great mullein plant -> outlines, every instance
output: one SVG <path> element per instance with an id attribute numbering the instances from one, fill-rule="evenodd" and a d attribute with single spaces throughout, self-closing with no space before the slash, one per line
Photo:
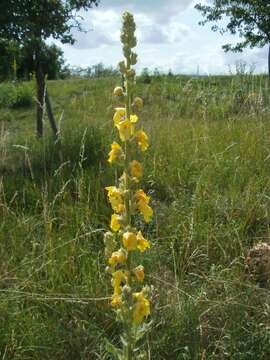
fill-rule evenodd
<path id="1" fill-rule="evenodd" d="M 104 235 L 105 253 L 108 265 L 107 270 L 110 274 L 113 289 L 111 304 L 117 315 L 117 320 L 123 324 L 123 333 L 121 337 L 122 349 L 115 348 L 112 344 L 108 344 L 108 350 L 118 358 L 124 360 L 137 359 L 140 355 L 140 349 L 137 345 L 138 340 L 142 337 L 149 324 L 145 321 L 150 314 L 150 288 L 143 285 L 145 276 L 144 267 L 138 262 L 141 254 L 150 248 L 151 244 L 144 236 L 142 231 L 134 226 L 140 216 L 147 224 L 152 220 L 153 211 L 149 204 L 150 198 L 139 185 L 143 175 L 143 169 L 141 163 L 132 157 L 138 152 L 145 152 L 148 148 L 148 137 L 139 121 L 138 114 L 144 105 L 142 99 L 134 96 L 136 74 L 132 66 L 137 63 L 137 56 L 132 50 L 137 44 L 135 33 L 136 26 L 132 14 L 125 12 L 123 16 L 123 25 L 121 35 L 121 40 L 123 47 L 124 61 L 119 62 L 119 68 L 124 80 L 124 90 L 121 86 L 114 88 L 114 94 L 123 105 L 115 109 L 115 113 L 113 117 L 113 123 L 119 134 L 119 140 L 112 143 L 109 154 L 108 163 L 118 165 L 123 171 L 115 186 L 106 187 L 109 201 L 114 212 L 111 216 L 110 226 L 111 230 Z"/>

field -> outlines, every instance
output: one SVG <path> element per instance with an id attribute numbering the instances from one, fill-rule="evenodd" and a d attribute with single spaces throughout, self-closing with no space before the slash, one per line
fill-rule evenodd
<path id="1" fill-rule="evenodd" d="M 260 241 L 269 242 L 270 198 L 270 106 L 269 81 L 266 76 L 239 75 L 215 77 L 154 76 L 150 79 L 142 77 L 138 79 L 137 94 L 143 97 L 145 104 L 141 117 L 145 128 L 150 135 L 151 145 L 144 159 L 145 176 L 143 186 L 151 196 L 155 213 L 154 220 L 144 228 L 144 232 L 154 245 L 144 258 L 148 284 L 154 285 L 151 316 L 152 326 L 145 339 L 145 359 L 168 360 L 266 360 L 270 358 L 270 302 L 268 285 L 256 283 L 247 271 L 245 261 L 247 250 Z M 45 135 L 43 141 L 35 137 L 35 105 L 21 107 L 2 105 L 0 112 L 0 359 L 71 360 L 110 359 L 105 350 L 105 337 L 117 344 L 119 340 L 119 327 L 109 303 L 111 291 L 110 279 L 105 272 L 104 248 L 102 235 L 108 227 L 111 211 L 103 189 L 114 182 L 116 171 L 107 163 L 107 156 L 114 133 L 111 120 L 116 101 L 111 93 L 120 80 L 116 77 L 82 80 L 50 81 L 49 85 L 54 111 L 61 130 L 61 143 L 54 141 L 46 118 Z M 1 84 L 0 94 L 4 93 L 9 84 Z"/>

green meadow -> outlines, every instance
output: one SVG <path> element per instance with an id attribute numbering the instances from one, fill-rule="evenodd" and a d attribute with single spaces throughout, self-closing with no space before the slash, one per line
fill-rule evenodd
<path id="1" fill-rule="evenodd" d="M 146 282 L 154 287 L 151 303 L 151 327 L 143 341 L 145 352 L 144 359 L 170 360 L 270 360 L 270 299 L 268 286 L 256 283 L 247 271 L 245 259 L 248 249 L 260 242 L 269 242 L 270 207 L 270 82 L 266 76 L 238 74 L 234 76 L 198 77 L 161 75 L 138 78 L 136 94 L 142 97 L 145 105 L 139 117 L 150 138 L 150 147 L 142 158 L 144 167 L 143 188 L 151 197 L 155 215 L 151 223 L 139 225 L 152 244 L 151 249 L 142 256 L 146 274 Z M 111 288 L 110 279 L 105 270 L 103 235 L 108 228 L 111 212 L 104 188 L 114 183 L 119 173 L 107 161 L 110 145 L 116 134 L 112 124 L 112 117 L 117 103 L 112 93 L 115 86 L 121 83 L 118 77 L 103 77 L 95 79 L 78 79 L 47 82 L 54 112 L 61 134 L 60 140 L 55 142 L 45 114 L 45 132 L 43 140 L 35 137 L 35 110 L 34 87 L 32 83 L 22 83 L 18 89 L 8 83 L 1 83 L 0 91 L 0 358 L 4 360 L 79 360 L 112 359 L 105 351 L 105 338 L 118 345 L 121 331 L 110 305 Z"/>

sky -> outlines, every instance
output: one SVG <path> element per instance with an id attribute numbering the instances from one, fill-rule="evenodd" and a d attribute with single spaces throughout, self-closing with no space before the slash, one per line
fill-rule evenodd
<path id="1" fill-rule="evenodd" d="M 228 74 L 230 70 L 235 72 L 235 64 L 240 61 L 245 61 L 250 66 L 255 68 L 256 72 L 267 72 L 267 48 L 246 49 L 243 53 L 224 53 L 222 45 L 229 42 L 237 42 L 237 37 L 228 34 L 224 35 L 211 31 L 210 24 L 203 27 L 197 24 L 202 18 L 200 13 L 194 7 L 194 0 L 101 0 L 99 7 L 90 9 L 87 13 L 81 13 L 84 18 L 83 26 L 87 33 L 73 32 L 76 40 L 75 45 L 61 45 L 68 64 L 75 66 L 87 67 L 101 62 L 106 66 L 116 67 L 122 57 L 121 46 L 119 39 L 121 24 L 121 14 L 127 10 L 133 12 L 137 28 L 136 34 L 138 39 L 138 45 L 136 49 L 139 59 L 137 66 L 138 72 L 146 67 L 152 70 L 156 68 L 163 72 L 171 70 L 175 73 L 188 74 Z"/>

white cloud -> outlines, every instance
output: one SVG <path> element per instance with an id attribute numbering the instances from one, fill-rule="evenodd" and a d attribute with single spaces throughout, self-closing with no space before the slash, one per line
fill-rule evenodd
<path id="1" fill-rule="evenodd" d="M 239 59 L 243 59 L 250 63 L 256 63 L 256 71 L 266 71 L 267 59 L 266 49 L 248 50 L 241 54 L 224 53 L 221 47 L 224 43 L 235 41 L 238 39 L 228 35 L 222 37 L 220 34 L 211 32 L 209 25 L 202 27 L 198 26 L 198 22 L 201 18 L 200 14 L 192 7 L 193 0 L 141 0 L 134 1 L 118 0 L 102 0 L 100 7 L 91 9 L 85 16 L 84 28 L 90 31 L 86 33 L 74 33 L 77 40 L 75 46 L 63 46 L 67 60 L 73 65 L 90 66 L 101 61 L 107 66 L 116 66 L 122 56 L 120 42 L 119 42 L 122 12 L 127 9 L 133 11 L 137 27 L 138 46 L 136 50 L 139 56 L 138 70 L 148 66 L 152 70 L 157 67 L 165 71 L 171 69 L 175 72 L 188 73 L 196 73 L 198 68 L 201 74 L 222 73 L 228 73 L 228 65 L 233 64 Z"/>
<path id="2" fill-rule="evenodd" d="M 111 10 L 97 11 L 99 10 L 93 10 L 84 16 L 83 30 L 84 28 L 85 32 L 74 31 L 74 36 L 76 40 L 75 47 L 79 49 L 85 49 L 96 48 L 103 45 L 114 45 L 118 41 L 120 32 L 119 27 L 119 17 L 115 11 Z"/>
<path id="3" fill-rule="evenodd" d="M 191 28 L 188 26 L 184 24 L 177 21 L 172 20 L 164 29 L 164 31 L 167 35 L 168 40 L 172 43 L 176 43 L 184 41 L 185 39 L 191 35 Z"/>
<path id="4" fill-rule="evenodd" d="M 120 0 L 110 1 L 112 0 L 102 0 L 100 5 L 100 9 L 107 9 L 105 8 L 116 9 L 120 13 L 126 10 L 132 11 L 134 13 L 144 13 L 153 17 L 157 20 L 165 22 L 170 19 L 170 17 L 186 9 L 194 3 L 194 0 L 141 0 L 134 1 Z"/>

